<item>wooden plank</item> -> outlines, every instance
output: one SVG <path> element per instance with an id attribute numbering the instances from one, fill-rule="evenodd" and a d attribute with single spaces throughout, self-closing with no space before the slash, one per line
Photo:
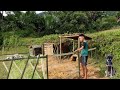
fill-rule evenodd
<path id="1" fill-rule="evenodd" d="M 69 52 L 71 53 L 66 53 L 58 54 L 54 54 L 54 56 L 62 56 L 74 54 L 73 52 Z"/>
<path id="2" fill-rule="evenodd" d="M 48 43 L 44 44 L 44 49 L 45 55 L 53 55 L 53 43 Z"/>
<path id="3" fill-rule="evenodd" d="M 56 54 L 53 55 L 55 56 L 62 56 L 74 54 L 74 52 L 70 52 L 68 53 Z M 95 49 L 97 48 L 92 48 L 87 51 L 90 51 L 97 50 Z"/>
<path id="4" fill-rule="evenodd" d="M 92 51 L 97 49 L 95 48 L 90 48 L 92 49 L 88 49 L 88 51 Z"/>
<path id="5" fill-rule="evenodd" d="M 0 59 L 0 62 L 7 61 L 12 61 L 12 59 Z M 18 59 L 14 59 L 14 61 L 17 60 L 22 60 L 27 59 L 29 58 L 20 58 Z M 36 57 L 30 57 L 30 59 L 36 59 Z M 42 56 L 39 58 L 46 58 L 46 56 Z"/>
<path id="6" fill-rule="evenodd" d="M 72 37 L 76 37 L 80 35 L 64 35 L 66 36 L 61 35 L 63 36 L 58 36 L 61 37 L 67 38 Z"/>
<path id="7" fill-rule="evenodd" d="M 26 53 L 16 53 L 19 54 L 28 54 L 30 52 Z M 1 54 L 4 55 L 14 55 L 12 54 Z M 14 54 L 16 54 L 15 52 Z"/>

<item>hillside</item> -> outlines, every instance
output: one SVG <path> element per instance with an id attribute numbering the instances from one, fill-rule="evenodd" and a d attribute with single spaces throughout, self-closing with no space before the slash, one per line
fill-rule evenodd
<path id="1" fill-rule="evenodd" d="M 120 74 L 118 72 L 120 72 L 120 68 L 119 66 L 120 60 L 119 62 L 120 56 L 120 44 L 119 46 L 120 42 L 120 29 L 118 28 L 119 29 L 114 29 L 98 32 L 90 34 L 85 34 L 93 38 L 92 42 L 93 46 L 91 47 L 96 47 L 97 49 L 97 58 L 98 62 L 97 60 L 98 63 L 94 64 L 95 60 L 94 59 L 89 62 L 91 62 L 90 65 L 91 63 L 90 67 L 95 68 L 93 67 L 98 67 L 100 68 L 99 75 L 102 77 L 104 77 L 104 72 L 106 68 L 105 65 L 105 54 L 107 54 L 112 53 L 114 56 L 113 62 L 114 68 L 117 70 L 117 74 L 112 78 L 120 78 Z M 20 45 L 25 45 L 38 44 L 42 44 L 46 42 L 57 42 L 57 44 L 59 40 L 58 36 L 60 36 L 56 34 L 56 35 L 53 34 L 51 35 L 44 36 L 40 38 L 22 38 L 16 39 L 19 41 L 15 41 Z M 21 53 L 21 51 L 24 52 L 28 51 L 27 46 L 25 50 L 25 47 L 18 47 L 18 49 Z M 14 41 L 13 38 L 14 37 L 10 38 L 7 41 L 6 39 L 7 43 L 11 41 Z M 10 52 L 14 50 L 13 48 L 10 48 Z M 72 62 L 68 62 L 68 64 L 70 63 Z M 11 42 L 10 44 L 12 44 Z M 8 53 L 8 50 L 7 51 Z"/>
<path id="2" fill-rule="evenodd" d="M 120 56 L 120 44 L 119 46 L 120 42 L 120 29 L 110 29 L 112 30 L 108 30 L 94 33 L 90 34 L 86 34 L 89 36 L 93 38 L 93 47 L 97 47 L 97 56 L 99 63 L 96 65 L 101 68 L 100 74 L 101 74 L 103 75 L 106 68 L 105 65 L 105 54 L 113 53 L 112 54 L 114 55 L 113 64 L 115 68 L 117 71 L 118 72 L 119 72 L 120 71 L 119 64 L 120 60 L 119 62 Z M 58 35 L 50 35 L 45 39 L 44 39 L 45 37 L 38 39 L 33 39 L 34 43 L 35 41 L 38 42 L 41 40 L 42 40 L 46 41 L 48 37 L 48 41 L 50 42 L 50 37 L 52 42 L 53 42 L 53 38 L 56 42 L 58 39 Z M 117 73 L 115 77 L 112 78 L 119 78 L 120 76 L 119 74 L 120 73 Z"/>

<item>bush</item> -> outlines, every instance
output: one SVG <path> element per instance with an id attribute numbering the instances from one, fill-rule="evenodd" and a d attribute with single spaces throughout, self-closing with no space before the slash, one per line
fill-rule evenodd
<path id="1" fill-rule="evenodd" d="M 110 17 L 102 18 L 102 21 L 100 22 L 101 28 L 102 30 L 106 30 L 111 28 L 116 25 L 117 25 L 117 21 L 116 17 L 112 16 L 108 16 Z"/>
<path id="2" fill-rule="evenodd" d="M 4 44 L 3 43 L 3 37 L 1 32 L 0 34 L 0 45 Z"/>
<path id="3" fill-rule="evenodd" d="M 4 35 L 3 39 L 4 37 L 3 44 L 3 45 L 14 46 L 14 45 L 18 45 L 19 39 L 20 37 L 17 35 L 15 35 L 15 32 L 5 32 Z"/>
<path id="4" fill-rule="evenodd" d="M 108 31 L 110 30 L 106 31 L 105 31 L 98 33 L 94 33 L 94 36 L 92 33 L 93 36 L 91 37 L 95 40 L 93 44 L 95 48 L 96 46 L 99 52 L 100 54 L 101 52 L 101 56 L 104 56 L 105 54 L 112 53 L 114 56 L 115 60 L 119 60 L 120 56 L 119 54 L 120 52 L 120 44 L 119 46 L 120 42 L 119 39 L 120 41 L 120 30 L 119 29 L 116 29 L 112 30 Z"/>
<path id="5" fill-rule="evenodd" d="M 36 35 L 35 31 L 31 30 L 19 30 L 21 31 L 17 31 L 14 33 L 20 37 L 35 37 Z"/>

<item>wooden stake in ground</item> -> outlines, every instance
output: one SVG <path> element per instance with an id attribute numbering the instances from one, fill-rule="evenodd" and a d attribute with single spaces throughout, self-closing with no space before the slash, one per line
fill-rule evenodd
<path id="1" fill-rule="evenodd" d="M 62 37 L 60 35 L 60 61 L 61 59 L 61 53 L 62 53 L 61 49 L 62 45 L 61 46 L 62 42 Z"/>
<path id="2" fill-rule="evenodd" d="M 45 63 L 46 63 L 44 59 L 45 58 L 41 58 L 42 70 L 43 75 L 44 79 L 47 79 L 47 76 L 46 71 L 47 71 L 45 67 L 46 66 Z"/>
<path id="3" fill-rule="evenodd" d="M 78 65 L 79 75 L 79 79 L 80 77 L 80 55 L 78 51 Z M 80 48 L 80 41 L 78 36 L 78 48 Z"/>

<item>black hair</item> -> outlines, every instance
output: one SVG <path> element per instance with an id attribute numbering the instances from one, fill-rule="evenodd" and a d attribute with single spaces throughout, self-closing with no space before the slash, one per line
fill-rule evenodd
<path id="1" fill-rule="evenodd" d="M 79 34 L 79 36 L 81 36 L 85 37 L 85 35 L 83 34 Z"/>

